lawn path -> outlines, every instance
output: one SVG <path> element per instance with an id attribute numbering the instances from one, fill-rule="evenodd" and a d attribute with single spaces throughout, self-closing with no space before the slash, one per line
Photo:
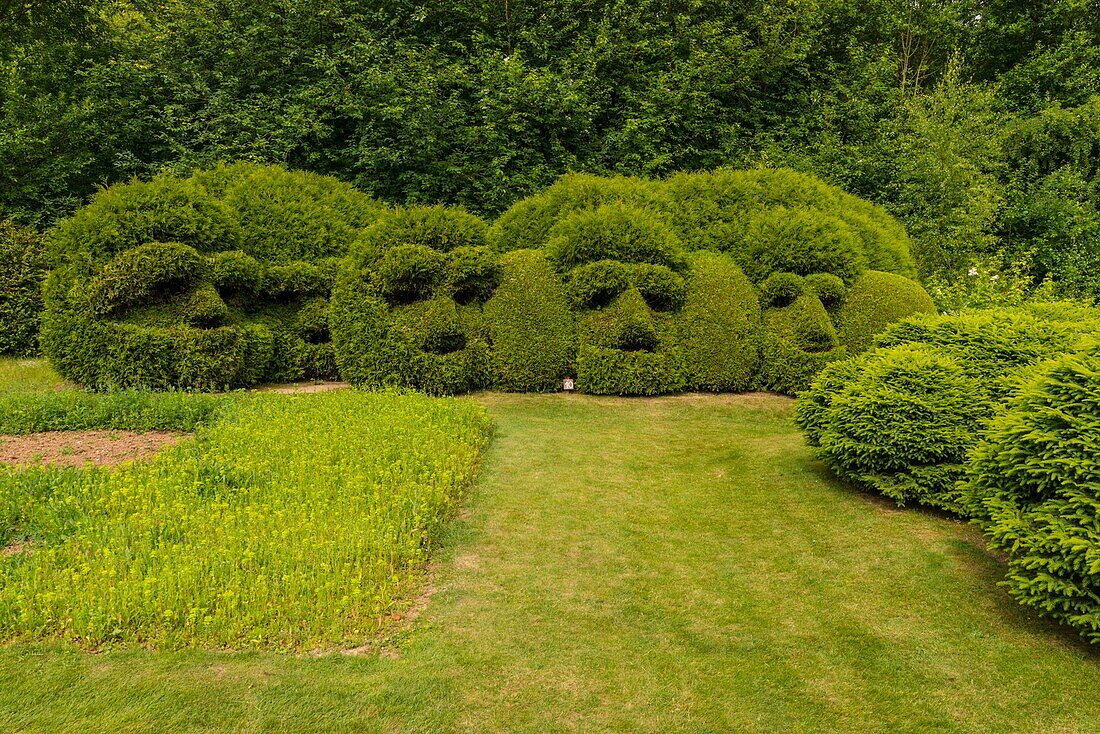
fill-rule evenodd
<path id="1" fill-rule="evenodd" d="M 833 481 L 809 455 L 790 421 L 791 401 L 771 396 L 689 396 L 644 400 L 605 399 L 573 395 L 481 395 L 498 425 L 483 477 L 437 558 L 433 579 L 436 592 L 420 618 L 386 647 L 392 655 L 301 657 L 267 654 L 115 652 L 98 657 L 42 645 L 0 649 L 0 731 L 572 732 L 1100 732 L 1100 655 L 1063 631 L 1031 618 L 995 585 L 1001 572 L 969 526 L 929 514 L 896 508 Z"/>

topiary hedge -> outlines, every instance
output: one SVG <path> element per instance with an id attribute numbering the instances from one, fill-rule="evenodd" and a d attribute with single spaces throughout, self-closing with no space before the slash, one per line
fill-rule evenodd
<path id="1" fill-rule="evenodd" d="M 575 349 L 575 329 L 565 291 L 550 263 L 541 252 L 533 250 L 518 250 L 505 254 L 501 259 L 503 274 L 500 285 L 484 307 L 492 346 L 493 386 L 511 391 L 545 391 L 559 389 L 562 378 L 571 374 Z"/>
<path id="2" fill-rule="evenodd" d="M 956 483 L 964 472 L 967 452 L 976 444 L 982 426 L 1015 391 L 1021 374 L 1044 359 L 1078 351 L 1086 340 L 1100 333 L 1100 312 L 1073 308 L 1068 310 L 1049 309 L 1045 317 L 1024 309 L 996 309 L 951 316 L 915 315 L 890 326 L 876 341 L 877 346 L 855 358 L 826 366 L 809 391 L 799 396 L 795 419 L 822 460 L 838 474 L 902 503 L 915 502 L 966 514 Z"/>
<path id="3" fill-rule="evenodd" d="M 728 256 L 715 253 L 701 252 L 691 255 L 691 268 L 684 306 L 679 317 L 680 344 L 685 360 L 688 389 L 717 392 L 741 392 L 751 388 L 760 363 L 760 335 L 763 325 L 758 297 L 749 280 Z"/>
<path id="4" fill-rule="evenodd" d="M 760 368 L 757 378 L 757 387 L 781 393 L 795 395 L 808 388 L 814 378 L 826 364 L 845 356 L 845 350 L 839 344 L 831 319 L 820 299 L 807 285 L 805 279 L 791 273 L 776 273 L 762 285 L 761 294 L 764 310 Z"/>
<path id="5" fill-rule="evenodd" d="M 890 324 L 916 313 L 936 314 L 935 305 L 925 289 L 916 281 L 891 273 L 868 270 L 840 298 L 837 319 L 837 330 L 839 342 L 852 355 L 862 353 L 870 347 L 875 336 L 881 332 Z"/>
<path id="6" fill-rule="evenodd" d="M 17 226 L 12 222 L 0 221 L 0 355 L 25 356 L 37 353 L 39 348 L 39 331 L 41 312 L 43 308 L 42 293 L 43 282 L 46 276 L 46 259 L 43 238 L 33 230 Z"/>
<path id="7" fill-rule="evenodd" d="M 43 348 L 62 376 L 97 389 L 136 387 L 214 389 L 249 386 L 258 382 L 337 377 L 336 362 L 327 324 L 327 305 L 339 263 L 351 240 L 383 211 L 381 206 L 346 185 L 321 176 L 288 172 L 278 167 L 241 164 L 198 172 L 188 180 L 162 175 L 151 181 L 122 184 L 106 189 L 51 234 L 50 250 L 56 266 L 46 290 L 47 313 L 43 323 Z"/>
<path id="8" fill-rule="evenodd" d="M 449 394 L 490 386 L 493 372 L 489 346 L 490 331 L 482 309 L 501 281 L 502 271 L 498 258 L 484 243 L 485 224 L 459 208 L 415 207 L 389 212 L 362 234 L 337 278 L 329 314 L 336 362 L 342 376 L 354 384 L 368 387 L 395 386 L 412 388 L 435 394 Z"/>
<path id="9" fill-rule="evenodd" d="M 1100 349 L 1095 344 L 1086 352 L 1064 356 L 1044 364 L 1021 387 L 1003 412 L 992 421 L 981 442 L 973 449 L 965 493 L 968 509 L 977 519 L 990 547 L 1004 554 L 1009 564 L 1005 586 L 1019 602 L 1070 626 L 1095 643 L 1100 643 L 1100 463 Z"/>

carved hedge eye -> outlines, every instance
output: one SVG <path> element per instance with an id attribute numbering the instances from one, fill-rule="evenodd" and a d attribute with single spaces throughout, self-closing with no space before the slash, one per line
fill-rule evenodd
<path id="1" fill-rule="evenodd" d="M 677 309 L 682 305 L 686 297 L 686 286 L 684 278 L 665 266 L 648 264 L 635 265 L 632 274 L 632 280 L 649 307 L 656 311 L 668 311 Z"/>
<path id="2" fill-rule="evenodd" d="M 386 251 L 376 264 L 374 271 L 375 280 L 383 296 L 393 305 L 407 304 L 429 297 L 440 283 L 444 275 L 446 258 L 443 254 L 431 248 L 420 245 L 401 245 Z"/>
<path id="3" fill-rule="evenodd" d="M 612 260 L 602 260 L 572 269 L 567 286 L 570 298 L 579 309 L 596 309 L 606 307 L 622 292 L 628 288 L 630 283 L 628 267 L 621 262 Z"/>
<path id="4" fill-rule="evenodd" d="M 476 301 L 487 301 L 500 282 L 503 272 L 497 257 L 487 247 L 458 247 L 448 255 L 447 270 L 448 285 L 452 288 L 455 300 L 462 305 Z"/>

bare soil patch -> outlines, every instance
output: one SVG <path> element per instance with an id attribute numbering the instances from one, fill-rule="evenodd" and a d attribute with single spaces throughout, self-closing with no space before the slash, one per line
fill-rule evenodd
<path id="1" fill-rule="evenodd" d="M 190 434 L 170 432 L 137 432 L 106 430 L 44 432 L 21 435 L 0 435 L 0 463 L 21 466 L 41 464 L 55 466 L 83 466 L 89 463 L 98 466 L 108 466 L 147 458 L 164 448 L 175 444 Z"/>

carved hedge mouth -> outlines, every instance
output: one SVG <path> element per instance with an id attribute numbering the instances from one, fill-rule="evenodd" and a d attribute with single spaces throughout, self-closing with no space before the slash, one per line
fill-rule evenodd
<path id="1" fill-rule="evenodd" d="M 462 332 L 442 335 L 433 335 L 423 340 L 421 348 L 424 352 L 441 356 L 454 353 L 459 352 L 465 349 L 467 345 L 467 337 Z"/>

